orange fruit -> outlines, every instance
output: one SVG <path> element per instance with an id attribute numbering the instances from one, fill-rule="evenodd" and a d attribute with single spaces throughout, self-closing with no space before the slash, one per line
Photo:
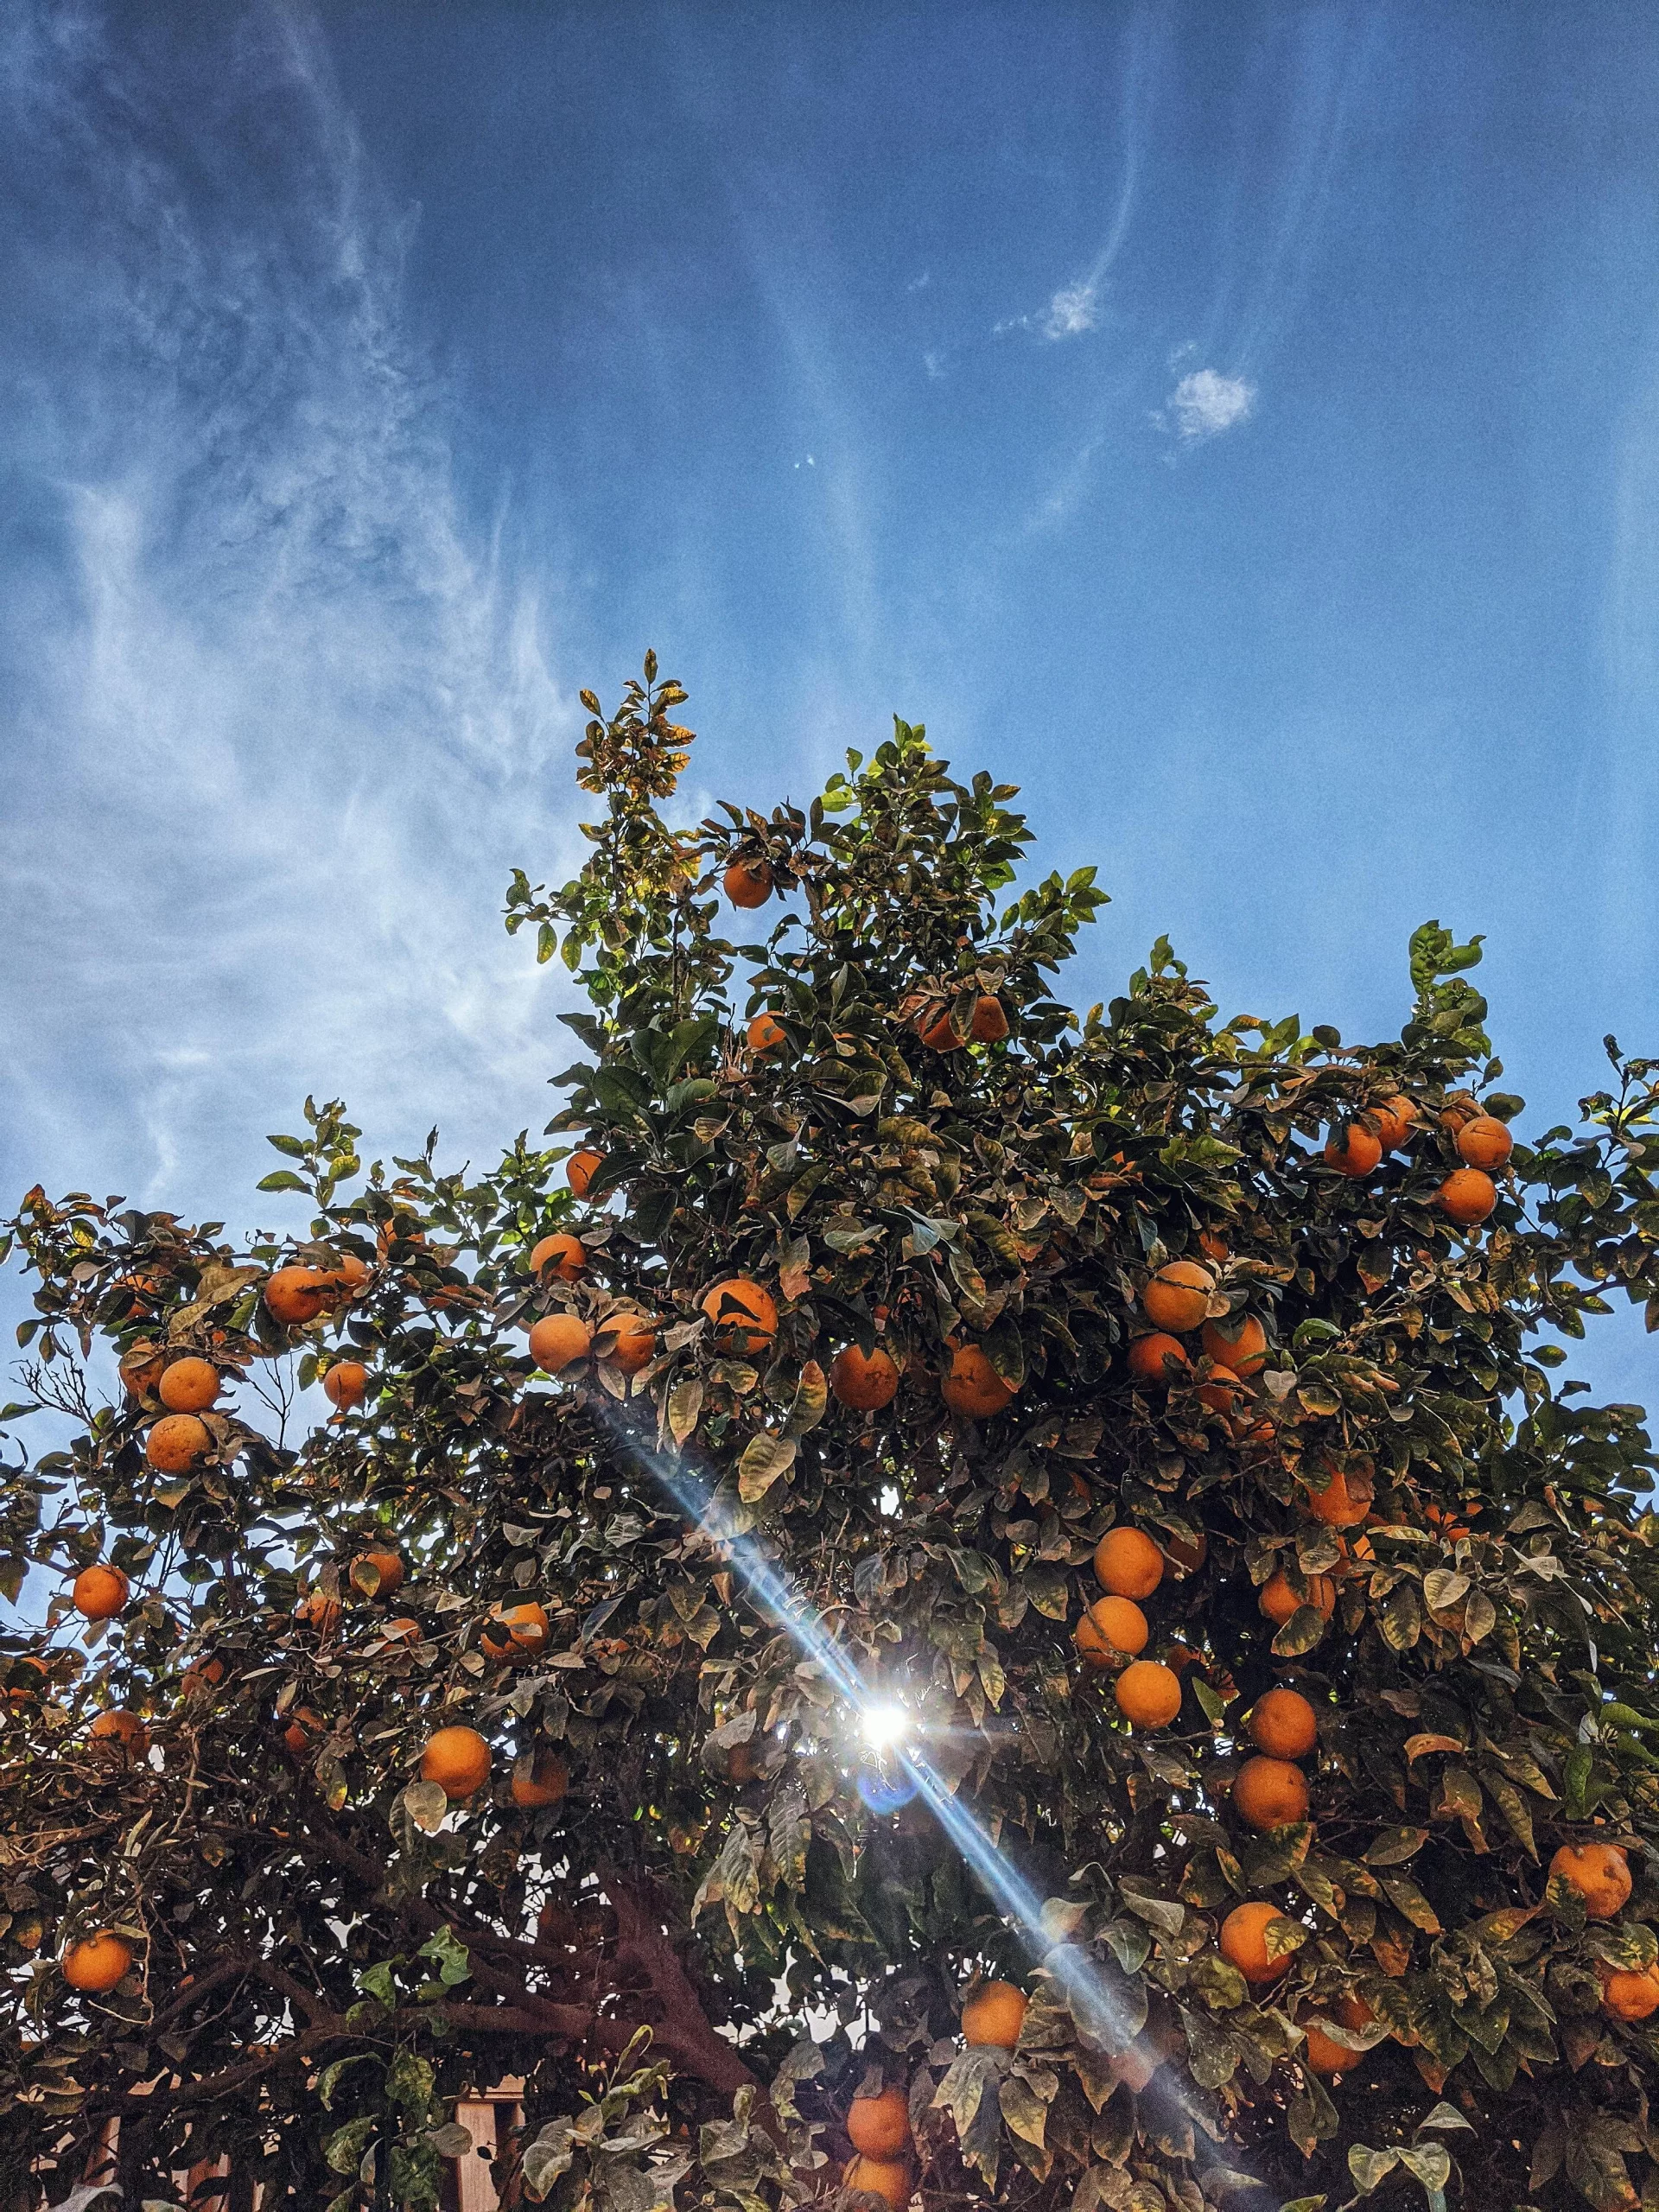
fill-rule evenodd
<path id="1" fill-rule="evenodd" d="M 1383 1148 L 1379 1138 L 1357 1122 L 1332 1129 L 1324 1148 L 1325 1162 L 1344 1176 L 1363 1179 L 1373 1173 L 1382 1160 Z"/>
<path id="2" fill-rule="evenodd" d="M 1230 1255 L 1230 1249 L 1224 1236 L 1216 1230 L 1206 1228 L 1199 1231 L 1198 1242 L 1205 1256 L 1218 1266 L 1224 1264 Z"/>
<path id="3" fill-rule="evenodd" d="M 1017 1987 L 1005 1981 L 994 1980 L 982 1986 L 962 2007 L 961 2024 L 963 2039 L 969 2046 L 992 2046 L 1012 2050 L 1016 2045 L 1028 2005 L 1028 1999 Z"/>
<path id="4" fill-rule="evenodd" d="M 213 1404 L 219 1394 L 222 1378 L 209 1361 L 192 1355 L 175 1360 L 162 1372 L 157 1393 L 163 1406 L 175 1414 L 197 1414 Z"/>
<path id="5" fill-rule="evenodd" d="M 1185 1579 L 1199 1572 L 1206 1561 L 1208 1554 L 1207 1537 L 1202 1530 L 1191 1538 L 1166 1532 L 1160 1540 L 1165 1556 L 1179 1579 Z"/>
<path id="6" fill-rule="evenodd" d="M 1147 1382 L 1167 1384 L 1171 1378 L 1166 1370 L 1166 1363 L 1173 1361 L 1182 1368 L 1190 1364 L 1186 1351 L 1175 1337 L 1159 1331 L 1134 1338 L 1129 1346 L 1126 1359 L 1130 1371 L 1137 1379 Z"/>
<path id="7" fill-rule="evenodd" d="M 1244 1394 L 1237 1376 L 1231 1370 L 1222 1365 L 1214 1365 L 1210 1377 L 1198 1386 L 1196 1395 L 1210 1411 L 1224 1416 L 1232 1413 Z"/>
<path id="8" fill-rule="evenodd" d="M 584 1200 L 588 1195 L 594 1179 L 604 1164 L 604 1154 L 591 1147 L 585 1147 L 574 1153 L 566 1162 L 566 1175 L 569 1186 L 575 1197 Z"/>
<path id="9" fill-rule="evenodd" d="M 1149 1626 L 1143 1612 L 1131 1599 L 1110 1594 L 1097 1600 L 1084 1611 L 1074 1633 L 1074 1643 L 1080 1656 L 1092 1665 L 1105 1668 L 1118 1656 L 1135 1656 L 1143 1650 L 1149 1637 Z"/>
<path id="10" fill-rule="evenodd" d="M 746 1035 L 751 1051 L 761 1055 L 785 1041 L 786 1032 L 775 1015 L 770 1011 L 761 1011 L 748 1022 Z"/>
<path id="11" fill-rule="evenodd" d="M 1009 1025 L 1007 1014 L 999 998 L 991 995 L 982 995 L 976 1001 L 970 1029 L 972 1040 L 982 1043 L 994 1043 L 1006 1039 L 1009 1033 Z"/>
<path id="12" fill-rule="evenodd" d="M 360 1362 L 344 1359 L 331 1365 L 322 1378 L 322 1388 L 327 1397 L 340 1412 L 348 1411 L 361 1402 L 366 1394 L 369 1372 Z"/>
<path id="13" fill-rule="evenodd" d="M 531 1273 L 540 1277 L 550 1271 L 557 1280 L 569 1283 L 576 1281 L 586 1270 L 588 1254 L 580 1239 L 568 1233 L 555 1233 L 543 1237 L 531 1249 L 529 1263 Z"/>
<path id="14" fill-rule="evenodd" d="M 1281 1761 L 1304 1758 L 1316 1749 L 1318 1738 L 1317 1716 L 1313 1706 L 1300 1692 L 1278 1686 L 1265 1692 L 1255 1702 L 1249 1720 L 1249 1735 L 1258 1750 Z"/>
<path id="15" fill-rule="evenodd" d="M 181 1692 L 187 1698 L 203 1694 L 215 1687 L 225 1678 L 225 1662 L 214 1656 L 207 1656 L 199 1659 L 186 1670 L 181 1680 Z"/>
<path id="16" fill-rule="evenodd" d="M 1445 1541 L 1454 1542 L 1471 1536 L 1472 1531 L 1468 1522 L 1459 1519 L 1454 1510 L 1431 1504 L 1425 1507 L 1425 1521 L 1440 1534 Z M 1467 1515 L 1470 1522 L 1478 1516 L 1481 1509 L 1478 1501 L 1464 1501 L 1457 1510 Z"/>
<path id="17" fill-rule="evenodd" d="M 976 1344 L 957 1345 L 947 1339 L 951 1362 L 941 1378 L 940 1389 L 946 1404 L 956 1414 L 970 1420 L 989 1419 L 1002 1412 L 1016 1395 L 1015 1388 L 996 1372 L 982 1349 Z"/>
<path id="18" fill-rule="evenodd" d="M 92 1722 L 89 1732 L 89 1739 L 129 1758 L 140 1757 L 148 1749 L 149 1739 L 148 1729 L 139 1715 L 125 1709 L 113 1708 L 99 1713 Z"/>
<path id="19" fill-rule="evenodd" d="M 1334 2080 L 1351 2067 L 1363 2060 L 1364 2054 L 1352 2050 L 1327 2036 L 1315 2023 L 1303 2023 L 1305 2044 L 1299 2055 L 1302 2064 L 1322 2079 Z M 1656 2003 L 1659 2003 L 1659 1986 L 1656 1986 Z"/>
<path id="20" fill-rule="evenodd" d="M 89 1621 L 99 1621 L 117 1617 L 127 1605 L 130 1589 L 129 1579 L 124 1572 L 110 1565 L 99 1563 L 87 1567 L 76 1575 L 71 1592 L 73 1605 Z"/>
<path id="21" fill-rule="evenodd" d="M 106 1929 L 72 1945 L 64 1955 L 63 1977 L 70 1987 L 89 1993 L 106 1993 L 115 1988 L 130 1967 L 132 1954 L 126 1942 Z"/>
<path id="22" fill-rule="evenodd" d="M 316 1630 L 320 1637 L 330 1636 L 338 1629 L 342 1610 L 340 1601 L 318 1590 L 302 1596 L 296 1610 L 296 1618 Z"/>
<path id="23" fill-rule="evenodd" d="M 1395 1094 L 1370 1109 L 1376 1122 L 1378 1138 L 1384 1154 L 1396 1149 L 1406 1141 L 1417 1118 L 1417 1109 L 1413 1101 L 1403 1094 Z"/>
<path id="24" fill-rule="evenodd" d="M 1465 1167 L 1455 1170 L 1446 1176 L 1435 1195 L 1435 1201 L 1454 1223 L 1465 1226 L 1474 1225 L 1485 1218 L 1494 1209 L 1497 1198 L 1497 1189 L 1490 1176 L 1478 1168 Z"/>
<path id="25" fill-rule="evenodd" d="M 548 1750 L 537 1751 L 530 1773 L 521 1773 L 520 1764 L 516 1761 L 510 1786 L 512 1802 L 521 1809 L 541 1809 L 561 1802 L 569 1787 L 569 1769 L 563 1758 Z"/>
<path id="26" fill-rule="evenodd" d="M 156 1389 L 163 1370 L 164 1355 L 151 1344 L 134 1346 L 121 1360 L 118 1370 L 121 1381 L 129 1395 L 138 1399 Z"/>
<path id="27" fill-rule="evenodd" d="M 273 1319 L 284 1326 L 303 1325 L 319 1318 L 328 1300 L 329 1281 L 321 1272 L 308 1267 L 292 1265 L 277 1269 L 269 1279 L 264 1293 L 264 1302 Z"/>
<path id="28" fill-rule="evenodd" d="M 1126 1525 L 1111 1528 L 1102 1536 L 1094 1553 L 1093 1567 L 1101 1587 L 1114 1596 L 1139 1599 L 1153 1595 L 1163 1577 L 1165 1556 L 1153 1539 L 1139 1529 Z"/>
<path id="29" fill-rule="evenodd" d="M 400 1589 L 405 1579 L 405 1565 L 400 1553 L 385 1548 L 369 1548 L 353 1560 L 351 1577 L 354 1587 L 361 1588 L 357 1571 L 360 1567 L 373 1568 L 379 1580 L 372 1594 L 378 1599 L 389 1599 Z"/>
<path id="30" fill-rule="evenodd" d="M 1276 1626 L 1283 1626 L 1303 1604 L 1313 1605 L 1328 1621 L 1334 1611 L 1336 1597 L 1335 1581 L 1326 1574 L 1304 1577 L 1309 1592 L 1306 1599 L 1295 1592 L 1284 1569 L 1279 1569 L 1262 1588 L 1258 1599 L 1259 1611 Z"/>
<path id="31" fill-rule="evenodd" d="M 193 1413 L 168 1414 L 156 1422 L 146 1439 L 145 1457 L 149 1465 L 157 1471 L 174 1475 L 188 1471 L 207 1455 L 212 1447 L 212 1436 L 201 1421 Z"/>
<path id="32" fill-rule="evenodd" d="M 1549 1878 L 1559 1879 L 1579 1892 L 1585 1899 L 1587 1918 L 1598 1921 L 1613 1918 L 1629 1899 L 1633 1887 L 1625 1850 L 1615 1845 L 1595 1843 L 1561 1846 L 1553 1856 L 1548 1870 Z"/>
<path id="33" fill-rule="evenodd" d="M 1200 1339 L 1203 1351 L 1216 1364 L 1243 1378 L 1255 1375 L 1267 1363 L 1268 1339 L 1261 1320 L 1249 1313 L 1236 1313 L 1224 1320 L 1205 1320 Z"/>
<path id="34" fill-rule="evenodd" d="M 857 1344 L 849 1344 L 834 1359 L 829 1375 L 830 1388 L 839 1402 L 849 1408 L 863 1412 L 878 1410 L 887 1406 L 896 1394 L 899 1372 L 890 1355 L 878 1344 L 867 1357 Z"/>
<path id="35" fill-rule="evenodd" d="M 847 2133 L 855 2150 L 874 2159 L 891 2159 L 907 2151 L 912 2142 L 906 2093 L 903 2087 L 894 2084 L 875 2094 L 855 2096 L 849 2106 L 846 2123 Z"/>
<path id="36" fill-rule="evenodd" d="M 352 1302 L 362 1291 L 369 1281 L 370 1269 L 366 1262 L 355 1253 L 346 1252 L 340 1255 L 335 1268 L 322 1272 L 321 1280 L 331 1303 Z"/>
<path id="37" fill-rule="evenodd" d="M 1233 1802 L 1241 1817 L 1258 1830 L 1266 1831 L 1304 1821 L 1309 1809 L 1307 1783 L 1300 1768 L 1286 1759 L 1258 1754 L 1246 1760 L 1239 1770 L 1233 1785 Z"/>
<path id="38" fill-rule="evenodd" d="M 591 1332 L 579 1317 L 564 1312 L 545 1314 L 532 1325 L 529 1337 L 529 1352 L 533 1362 L 544 1371 L 555 1375 L 588 1357 L 592 1340 Z"/>
<path id="39" fill-rule="evenodd" d="M 493 1607 L 480 1638 L 484 1653 L 499 1663 L 524 1664 L 541 1654 L 550 1640 L 550 1628 L 546 1611 L 537 1602 L 528 1601 L 508 1605 L 498 1604 Z"/>
<path id="40" fill-rule="evenodd" d="M 778 1310 L 772 1297 L 760 1284 L 740 1275 L 714 1286 L 704 1294 L 699 1305 L 712 1324 L 715 1349 L 724 1356 L 756 1360 L 770 1351 L 778 1335 Z"/>
<path id="41" fill-rule="evenodd" d="M 850 2190 L 871 2192 L 883 2198 L 892 2212 L 904 2212 L 915 2191 L 912 2171 L 908 2159 L 881 2160 L 860 2153 L 849 2161 L 843 2171 L 843 2185 Z"/>
<path id="42" fill-rule="evenodd" d="M 1185 1333 L 1198 1327 L 1204 1322 L 1215 1280 L 1208 1269 L 1192 1262 L 1177 1261 L 1160 1268 L 1151 1278 L 1141 1294 L 1141 1307 L 1156 1329 Z"/>
<path id="43" fill-rule="evenodd" d="M 1120 1711 L 1134 1727 L 1148 1729 L 1166 1726 L 1178 1716 L 1183 1698 L 1179 1676 L 1170 1668 L 1157 1662 L 1135 1658 L 1117 1677 L 1115 1686 L 1115 1697 Z"/>
<path id="44" fill-rule="evenodd" d="M 421 1762 L 421 1778 L 436 1783 L 452 1803 L 467 1799 L 487 1781 L 491 1767 L 491 1752 L 487 1743 L 476 1731 L 467 1726 L 450 1726 L 437 1730 L 426 1745 Z"/>
<path id="45" fill-rule="evenodd" d="M 410 1617 L 396 1617 L 385 1624 L 380 1632 L 379 1641 L 384 1645 L 412 1644 L 420 1641 L 422 1637 L 421 1624 L 416 1618 Z"/>
<path id="46" fill-rule="evenodd" d="M 1465 1122 L 1457 1133 L 1455 1141 L 1458 1152 L 1467 1167 L 1489 1172 L 1503 1168 L 1514 1149 L 1514 1140 L 1509 1127 L 1495 1117 L 1483 1113 Z"/>
<path id="47" fill-rule="evenodd" d="M 949 1002 L 928 1009 L 918 1020 L 916 1026 L 923 1042 L 931 1049 L 943 1054 L 961 1049 L 965 1040 L 957 1035 L 950 1018 Z"/>
<path id="48" fill-rule="evenodd" d="M 599 1356 L 624 1374 L 633 1375 L 644 1368 L 654 1356 L 656 1346 L 656 1326 L 649 1318 L 632 1311 L 625 1310 L 607 1315 L 597 1333 L 601 1346 Z"/>
<path id="49" fill-rule="evenodd" d="M 1361 1478 L 1357 1475 L 1352 1490 L 1344 1471 L 1325 1462 L 1319 1472 L 1330 1474 L 1325 1488 L 1317 1488 L 1314 1478 L 1308 1480 L 1307 1508 L 1312 1516 L 1327 1526 L 1344 1529 L 1361 1525 L 1373 1510 L 1370 1492 L 1361 1486 Z"/>
<path id="50" fill-rule="evenodd" d="M 729 903 L 741 909 L 755 909 L 766 902 L 773 888 L 772 871 L 765 859 L 735 859 L 724 871 L 721 887 Z"/>
<path id="51" fill-rule="evenodd" d="M 1633 1971 L 1611 1969 L 1599 1962 L 1597 1969 L 1602 1983 L 1602 2002 L 1605 2010 L 1614 2018 L 1625 2021 L 1644 2020 L 1659 2009 L 1659 1965 Z"/>
<path id="52" fill-rule="evenodd" d="M 1277 1979 L 1288 1967 L 1294 1954 L 1287 1951 L 1270 1957 L 1266 1946 L 1266 1929 L 1273 1921 L 1284 1916 L 1273 1903 L 1259 1900 L 1244 1903 L 1230 1910 L 1223 1923 L 1218 1942 L 1223 1955 L 1250 1983 L 1263 1984 Z"/>

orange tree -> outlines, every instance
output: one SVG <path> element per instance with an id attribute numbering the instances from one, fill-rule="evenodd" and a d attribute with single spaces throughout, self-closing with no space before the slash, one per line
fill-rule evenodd
<path id="1" fill-rule="evenodd" d="M 342 1108 L 313 1106 L 263 1188 L 305 1195 L 309 1234 L 282 1239 L 31 1192 L 12 1228 L 35 1289 L 22 1374 L 60 1444 L 3 1470 L 7 1587 L 51 1588 L 47 1626 L 6 1638 L 0 2156 L 17 2201 L 99 2183 L 171 2202 L 188 2169 L 228 2157 L 232 2202 L 434 2204 L 463 2091 L 521 2078 L 524 2120 L 495 2161 L 503 2196 L 574 2208 L 775 2207 L 835 2190 L 1117 2212 L 1363 2199 L 1613 2208 L 1659 2198 L 1648 2096 L 1659 2045 L 1654 1462 L 1638 1407 L 1595 1405 L 1551 1371 L 1619 1289 L 1659 1319 L 1654 1069 L 1619 1056 L 1580 1125 L 1517 1143 L 1468 971 L 1479 954 L 1431 923 L 1411 940 L 1414 1004 L 1395 1042 L 1219 1014 L 1165 944 L 1110 1006 L 1073 1016 L 1052 982 L 1101 898 L 1090 871 L 1010 889 L 1030 833 L 989 777 L 959 784 L 906 725 L 810 806 L 664 821 L 690 741 L 652 661 L 608 721 L 591 696 L 579 780 L 606 804 L 581 875 L 552 893 L 514 876 L 507 910 L 587 990 L 548 1149 L 520 1139 L 491 1173 L 445 1173 L 425 1154 L 365 1171 Z"/>

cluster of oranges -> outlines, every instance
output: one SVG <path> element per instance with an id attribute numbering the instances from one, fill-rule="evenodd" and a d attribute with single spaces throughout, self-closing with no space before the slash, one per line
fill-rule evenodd
<path id="1" fill-rule="evenodd" d="M 1462 1097 L 1449 1102 L 1440 1120 L 1450 1133 L 1464 1166 L 1451 1172 L 1441 1182 L 1433 1201 L 1459 1226 L 1472 1226 L 1485 1219 L 1496 1206 L 1497 1193 L 1493 1174 L 1506 1165 L 1513 1150 L 1513 1137 L 1505 1122 L 1481 1112 L 1471 1099 Z M 1369 1179 L 1385 1155 L 1406 1142 L 1419 1118 L 1415 1102 L 1401 1093 L 1369 1109 L 1375 1129 L 1358 1121 L 1332 1129 L 1324 1148 L 1325 1162 L 1337 1172 L 1355 1179 Z"/>
<path id="2" fill-rule="evenodd" d="M 1141 1657 L 1150 1637 L 1150 1625 L 1139 1601 L 1152 1596 L 1161 1582 L 1166 1567 L 1166 1551 L 1141 1529 L 1126 1524 L 1109 1529 L 1096 1546 L 1093 1562 L 1096 1577 L 1105 1594 L 1085 1611 L 1073 1636 L 1077 1653 L 1095 1669 L 1120 1668 L 1114 1688 L 1118 1708 L 1133 1727 L 1153 1728 L 1167 1726 L 1178 1715 L 1182 1700 L 1181 1681 L 1174 1668 Z M 1193 1549 L 1182 1552 L 1176 1562 L 1186 1572 L 1195 1571 L 1205 1554 L 1202 1537 Z"/>
<path id="3" fill-rule="evenodd" d="M 904 2212 L 915 2190 L 914 2147 L 907 2094 L 901 2086 L 890 2084 L 870 2094 L 855 2095 L 849 2109 L 845 2126 L 855 2153 L 843 2171 L 845 2186 L 880 2195 L 894 2212 Z M 981 1985 L 961 2007 L 961 2031 L 967 2046 L 1012 2050 L 1018 2043 L 1029 2000 L 1016 1986 L 1001 1980 Z"/>

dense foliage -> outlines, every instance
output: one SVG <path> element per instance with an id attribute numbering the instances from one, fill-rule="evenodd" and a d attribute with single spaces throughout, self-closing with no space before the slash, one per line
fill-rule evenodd
<path id="1" fill-rule="evenodd" d="M 1659 2202 L 1648 2091 L 1659 2056 L 1656 1521 L 1643 1414 L 1552 1378 L 1571 1339 L 1621 1291 L 1659 1321 L 1659 1135 L 1653 1067 L 1620 1057 L 1584 1121 L 1515 1144 L 1466 946 L 1431 923 L 1411 940 L 1413 1006 L 1397 1042 L 1219 1014 L 1164 944 L 1110 1006 L 1072 1015 L 1052 984 L 1101 899 L 1090 870 L 1010 890 L 1030 836 L 1007 787 L 957 781 L 906 725 L 812 803 L 674 828 L 663 818 L 691 741 L 652 661 L 609 721 L 591 696 L 580 782 L 606 802 L 582 875 L 554 893 L 513 877 L 507 917 L 570 967 L 590 1000 L 547 1149 L 521 1138 L 490 1174 L 447 1173 L 426 1154 L 365 1171 L 342 1107 L 314 1108 L 263 1188 L 307 1195 L 309 1235 L 253 1238 L 35 1189 L 11 1226 L 38 1309 L 22 1332 L 28 1402 L 66 1440 L 3 1470 L 5 1588 L 51 1586 L 49 1626 L 5 1638 L 0 2161 L 11 2199 L 59 2201 L 108 2171 L 130 2201 L 176 2199 L 182 2171 L 228 2153 L 232 2203 L 433 2204 L 461 2092 L 522 2075 L 525 2125 L 497 2164 L 503 2196 L 616 2212 L 785 2205 L 837 2189 L 854 2133 L 892 2140 L 849 2178 L 890 2199 L 1157 2212 L 1369 2195 L 1488 2208 Z M 941 1780 L 1040 1910 L 1022 1923 L 913 1783 Z M 1318 1745 L 1246 1773 L 1268 1715 L 1312 1709 Z M 845 1669 L 910 1726 L 914 1758 L 866 1742 Z M 1108 1581 L 1148 1631 L 1135 1671 L 1121 1613 L 1088 1617 Z M 794 1594 L 792 1627 L 755 1578 Z"/>

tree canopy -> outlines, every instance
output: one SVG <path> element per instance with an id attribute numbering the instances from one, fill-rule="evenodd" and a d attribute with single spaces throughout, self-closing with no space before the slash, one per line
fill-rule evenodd
<path id="1" fill-rule="evenodd" d="M 1073 1014 L 1058 978 L 1103 898 L 1091 869 L 1036 879 L 1012 787 L 958 779 L 906 723 L 810 803 L 674 823 L 685 693 L 648 660 L 609 718 L 591 693 L 578 782 L 603 804 L 579 876 L 551 890 L 514 873 L 506 912 L 586 993 L 554 1121 L 480 1173 L 422 1154 L 365 1166 L 344 1105 L 312 1103 L 260 1189 L 303 1198 L 304 1234 L 256 1234 L 34 1189 L 8 1232 L 34 1288 L 11 1436 L 50 1435 L 0 1467 L 0 1583 L 51 1590 L 46 1626 L 3 1637 L 0 2169 L 20 2206 L 109 2183 L 137 2206 L 176 2202 L 182 2172 L 227 2157 L 232 2212 L 289 2196 L 332 2209 L 437 2204 L 461 2094 L 521 2078 L 524 2123 L 495 2161 L 501 2196 L 570 2212 L 776 2212 L 817 2196 L 1135 2212 L 1383 2200 L 1496 2209 L 1659 2202 L 1649 2094 L 1659 2055 L 1659 1541 L 1645 1414 L 1560 1377 L 1566 1347 L 1622 1293 L 1659 1325 L 1659 1070 L 1618 1050 L 1578 1122 L 1518 1140 L 1466 945 L 1432 922 L 1410 938 L 1410 1008 L 1396 1040 L 1221 1014 L 1163 940 L 1110 1004 Z"/>

